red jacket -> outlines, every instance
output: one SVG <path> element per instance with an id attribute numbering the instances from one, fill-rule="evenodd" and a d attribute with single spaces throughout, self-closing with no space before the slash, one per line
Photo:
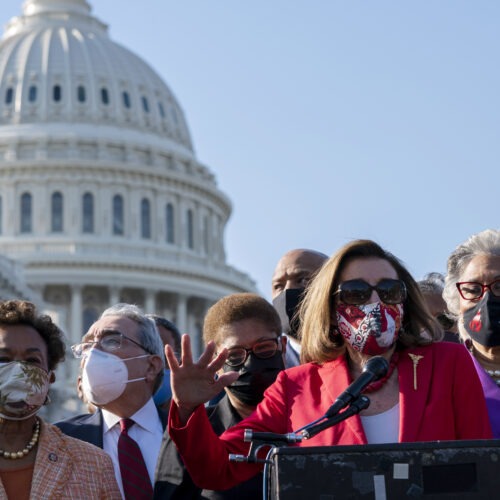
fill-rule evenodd
<path id="1" fill-rule="evenodd" d="M 322 365 L 311 363 L 288 369 L 280 373 L 275 383 L 266 391 L 264 399 L 251 416 L 229 429 L 218 438 L 213 432 L 202 406 L 196 410 L 185 427 L 178 427 L 177 406 L 173 404 L 170 413 L 169 431 L 195 483 L 207 489 L 224 489 L 249 478 L 259 470 L 259 465 L 228 462 L 228 453 L 246 454 L 250 445 L 242 440 L 244 429 L 281 433 L 287 433 L 298 429 L 322 416 L 350 382 L 345 356 L 343 356 Z M 404 350 L 400 353 L 398 365 L 400 416 L 399 442 L 405 442 L 470 439 L 490 439 L 492 435 L 486 406 L 481 385 L 469 354 L 462 345 L 443 342 Z M 311 439 L 302 441 L 301 446 L 361 445 L 367 443 L 359 415 L 357 415 L 319 433 Z M 408 353 L 422 356 L 414 373 L 414 365 Z M 413 387 L 416 378 L 417 390 Z"/>

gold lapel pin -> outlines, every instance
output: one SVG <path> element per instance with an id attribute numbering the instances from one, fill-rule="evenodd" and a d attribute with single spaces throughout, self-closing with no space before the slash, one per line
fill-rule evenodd
<path id="1" fill-rule="evenodd" d="M 417 390 L 417 367 L 420 360 L 425 356 L 421 355 L 417 355 L 412 353 L 408 353 L 408 354 L 411 359 L 413 363 L 413 372 L 414 390 Z"/>

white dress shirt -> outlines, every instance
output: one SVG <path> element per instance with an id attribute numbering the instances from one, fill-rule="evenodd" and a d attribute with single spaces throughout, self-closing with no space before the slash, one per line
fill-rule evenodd
<path id="1" fill-rule="evenodd" d="M 152 398 L 130 418 L 136 423 L 128 430 L 128 435 L 137 442 L 142 453 L 151 482 L 154 488 L 154 480 L 155 470 L 163 435 L 163 428 L 156 407 Z M 121 418 L 103 409 L 103 448 L 110 456 L 112 460 L 118 485 L 123 498 L 123 488 L 118 457 L 118 441 L 120 434 L 120 426 L 119 422 Z"/>

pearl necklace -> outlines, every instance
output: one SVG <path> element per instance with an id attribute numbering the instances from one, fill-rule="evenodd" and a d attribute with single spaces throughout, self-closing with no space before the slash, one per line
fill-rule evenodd
<path id="1" fill-rule="evenodd" d="M 40 422 L 37 418 L 34 432 L 32 438 L 23 450 L 16 452 L 11 452 L 5 451 L 0 449 L 0 457 L 8 459 L 14 460 L 22 458 L 28 454 L 34 448 L 38 441 L 40 432 Z"/>
<path id="2" fill-rule="evenodd" d="M 490 377 L 494 380 L 497 385 L 500 385 L 500 370 L 495 370 L 485 369 L 485 370 Z"/>

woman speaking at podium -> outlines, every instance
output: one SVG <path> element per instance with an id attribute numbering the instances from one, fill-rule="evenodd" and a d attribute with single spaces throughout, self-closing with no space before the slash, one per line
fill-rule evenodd
<path id="1" fill-rule="evenodd" d="M 382 356 L 389 363 L 386 375 L 360 390 L 371 401 L 368 408 L 300 442 L 299 446 L 322 446 L 469 439 L 489 439 L 492 435 L 483 393 L 472 359 L 462 345 L 440 342 L 443 332 L 428 310 L 415 281 L 397 258 L 370 240 L 356 240 L 344 246 L 326 262 L 309 286 L 301 308 L 302 365 L 281 372 L 253 414 L 218 437 L 212 431 L 202 404 L 237 379 L 237 372 L 224 371 L 225 351 L 217 352 L 211 343 L 197 362 L 193 362 L 188 335 L 183 336 L 183 351 L 180 365 L 169 347 L 166 352 L 172 375 L 173 403 L 170 411 L 169 431 L 195 483 L 207 489 L 224 489 L 247 479 L 257 472 L 262 465 L 229 461 L 229 454 L 247 454 L 250 445 L 243 438 L 245 430 L 283 434 L 297 431 L 326 414 L 336 413 L 349 403 L 343 397 L 359 378 L 368 361 L 375 356 Z"/>

